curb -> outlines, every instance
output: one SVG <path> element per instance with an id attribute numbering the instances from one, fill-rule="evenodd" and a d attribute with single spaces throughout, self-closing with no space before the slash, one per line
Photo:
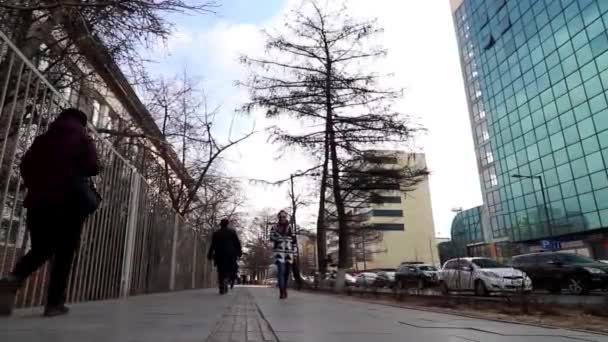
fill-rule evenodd
<path id="1" fill-rule="evenodd" d="M 352 295 L 349 295 L 343 292 L 331 292 L 327 290 L 321 290 L 310 289 L 302 291 L 303 292 L 315 293 L 330 296 L 338 295 L 347 296 L 354 299 L 350 301 L 363 302 L 376 305 L 385 306 L 410 310 L 444 314 L 449 315 L 473 319 L 478 319 L 494 322 L 511 324 L 550 329 L 559 329 L 574 332 L 598 335 L 608 336 L 608 332 L 584 329 L 568 328 L 556 326 L 537 323 L 521 322 L 513 320 L 496 318 L 487 318 L 470 314 L 454 312 L 437 308 L 416 307 L 416 306 L 401 305 L 385 303 L 379 303 L 363 298 L 356 298 Z M 344 300 L 347 298 L 338 298 Z"/>

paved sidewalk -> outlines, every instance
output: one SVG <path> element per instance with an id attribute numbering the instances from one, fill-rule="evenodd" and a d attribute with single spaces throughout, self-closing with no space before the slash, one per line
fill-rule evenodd
<path id="1" fill-rule="evenodd" d="M 608 341 L 608 336 L 589 334 L 557 329 L 551 329 L 473 319 L 456 316 L 411 310 L 342 299 L 325 295 L 291 292 L 288 301 L 279 302 L 276 291 L 269 289 L 256 289 L 252 291 L 257 303 L 281 342 L 438 342 L 463 342 L 472 341 L 495 342 L 601 342 Z"/>
<path id="2" fill-rule="evenodd" d="M 52 318 L 40 318 L 41 309 L 19 311 L 13 318 L 0 318 L 0 341 L 5 342 L 116 342 L 203 342 L 213 332 L 223 315 L 238 298 L 237 293 L 233 292 L 226 296 L 219 296 L 216 289 L 215 290 L 190 291 L 135 297 L 122 301 L 106 301 L 71 305 L 72 312 L 67 316 Z"/>
<path id="3" fill-rule="evenodd" d="M 456 316 L 417 311 L 341 299 L 325 295 L 291 292 L 289 300 L 279 301 L 277 289 L 257 288 L 240 288 L 225 296 L 218 296 L 215 290 L 193 291 L 136 297 L 127 300 L 89 303 L 74 305 L 69 316 L 53 318 L 41 318 L 39 309 L 19 312 L 16 316 L 8 319 L 0 318 L 0 341 L 21 342 L 79 342 L 83 341 L 146 342 L 326 342 L 463 342 L 471 341 L 490 342 L 608 342 L 607 336 L 582 333 L 558 329 L 550 329 L 465 318 Z"/>

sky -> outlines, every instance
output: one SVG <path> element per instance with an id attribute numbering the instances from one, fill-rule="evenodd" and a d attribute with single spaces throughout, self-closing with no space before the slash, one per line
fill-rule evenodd
<path id="1" fill-rule="evenodd" d="M 468 208 L 482 204 L 469 119 L 450 7 L 448 0 L 347 0 L 350 15 L 364 19 L 377 18 L 384 31 L 379 40 L 388 51 L 388 57 L 374 65 L 377 70 L 394 74 L 387 85 L 405 88 L 405 97 L 397 106 L 428 131 L 415 139 L 416 148 L 426 154 L 427 163 L 431 172 L 430 181 L 436 236 L 449 237 L 454 208 Z M 263 29 L 280 27 L 286 15 L 301 0 L 220 0 L 221 6 L 214 15 L 196 16 L 176 16 L 169 18 L 177 25 L 168 41 L 154 49 L 151 56 L 156 62 L 151 65 L 154 74 L 171 75 L 179 73 L 186 68 L 190 74 L 200 79 L 211 103 L 221 107 L 216 132 L 225 142 L 253 130 L 261 132 L 230 150 L 222 161 L 225 175 L 241 180 L 248 201 L 244 211 L 253 213 L 264 208 L 278 210 L 289 206 L 286 186 L 263 186 L 247 181 L 253 179 L 272 181 L 286 179 L 292 173 L 307 169 L 311 165 L 310 157 L 297 151 L 280 152 L 280 147 L 270 143 L 263 129 L 279 122 L 267 120 L 260 112 L 247 115 L 235 112 L 237 108 L 247 100 L 247 92 L 234 86 L 234 81 L 245 78 L 247 71 L 237 60 L 242 54 L 261 56 L 264 52 Z M 298 212 L 298 224 L 314 228 L 316 208 L 313 202 Z M 314 202 L 313 188 L 309 180 L 296 179 L 296 193 L 309 194 Z M 281 123 L 296 128 L 297 122 Z"/>

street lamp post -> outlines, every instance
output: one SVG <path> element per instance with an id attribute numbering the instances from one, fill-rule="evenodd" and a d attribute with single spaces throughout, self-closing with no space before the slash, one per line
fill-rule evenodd
<path id="1" fill-rule="evenodd" d="M 552 220 L 548 206 L 545 191 L 543 179 L 542 175 L 527 176 L 527 175 L 514 174 L 511 178 L 522 179 L 533 179 L 531 180 L 537 179 L 539 180 L 543 201 L 544 213 L 545 211 L 547 229 L 550 238 L 553 238 L 552 224 Z"/>

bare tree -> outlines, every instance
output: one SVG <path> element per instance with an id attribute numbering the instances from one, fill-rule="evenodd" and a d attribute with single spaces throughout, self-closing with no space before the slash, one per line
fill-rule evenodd
<path id="1" fill-rule="evenodd" d="M 269 118 L 287 115 L 310 124 L 308 132 L 292 133 L 276 127 L 271 130 L 274 139 L 288 147 L 299 147 L 319 154 L 326 150 L 329 163 L 328 174 L 335 204 L 339 238 L 339 268 L 343 270 L 351 266 L 350 238 L 344 194 L 342 162 L 361 155 L 368 149 L 392 143 L 402 143 L 411 139 L 417 129 L 409 124 L 407 117 L 393 108 L 394 101 L 401 98 L 403 91 L 380 87 L 379 82 L 386 76 L 369 71 L 372 62 L 386 55 L 386 50 L 375 45 L 375 39 L 382 31 L 375 20 L 356 20 L 348 16 L 348 10 L 345 6 L 336 11 L 323 8 L 314 0 L 310 0 L 301 8 L 293 12 L 293 17 L 287 18 L 281 32 L 267 32 L 266 55 L 262 57 L 243 56 L 242 62 L 251 68 L 251 76 L 240 84 L 250 89 L 251 101 L 244 106 L 244 110 L 250 111 L 256 108 L 264 109 Z"/>
<path id="2" fill-rule="evenodd" d="M 7 25 L 0 27 L 4 31 L 8 31 L 13 41 L 17 42 L 20 49 L 28 59 L 48 58 L 48 67 L 61 64 L 67 65 L 81 62 L 79 58 L 88 52 L 81 49 L 86 40 L 94 40 L 104 47 L 112 60 L 132 71 L 132 75 L 141 74 L 145 59 L 140 53 L 142 47 L 149 48 L 166 39 L 170 35 L 173 24 L 170 20 L 169 14 L 209 13 L 219 6 L 217 2 L 208 0 L 187 1 L 179 0 L 109 0 L 87 1 L 59 0 L 5 0 L 0 3 L 0 16 L 7 19 Z"/>
<path id="3" fill-rule="evenodd" d="M 153 114 L 161 131 L 161 137 L 151 136 L 141 131 L 135 124 L 127 125 L 121 130 L 98 128 L 99 133 L 121 138 L 128 144 L 136 144 L 146 149 L 155 157 L 156 163 L 150 163 L 143 172 L 147 178 L 157 180 L 158 188 L 167 194 L 173 207 L 179 215 L 186 216 L 199 209 L 218 210 L 214 206 L 227 200 L 227 195 L 236 196 L 237 204 L 243 201 L 233 190 L 236 185 L 233 181 L 229 181 L 218 171 L 222 156 L 229 149 L 253 135 L 253 131 L 234 139 L 229 136 L 226 143 L 220 143 L 213 126 L 220 114 L 220 107 L 209 108 L 206 94 L 196 81 L 185 72 L 175 79 L 158 79 L 147 91 L 148 107 Z M 179 176 L 169 163 L 169 153 L 177 152 L 179 163 L 186 169 L 187 177 Z M 149 140 L 160 142 L 162 147 L 158 150 Z"/>

